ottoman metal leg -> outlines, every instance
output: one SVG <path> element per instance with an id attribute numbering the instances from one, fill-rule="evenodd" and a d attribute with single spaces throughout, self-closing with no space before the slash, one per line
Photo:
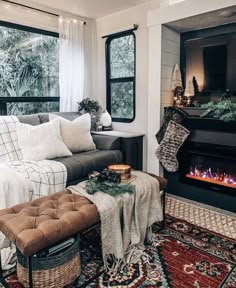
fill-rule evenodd
<path id="1" fill-rule="evenodd" d="M 161 226 L 162 229 L 166 228 L 165 227 L 165 214 L 166 200 L 166 192 L 164 188 L 163 191 L 163 197 L 162 202 L 163 208 L 162 206 L 163 210 L 163 220 Z"/>
<path id="2" fill-rule="evenodd" d="M 29 288 L 33 288 L 33 284 L 32 273 L 32 263 L 31 259 L 32 261 L 32 256 L 28 256 L 27 258 L 28 266 L 28 274 L 29 284 Z"/>

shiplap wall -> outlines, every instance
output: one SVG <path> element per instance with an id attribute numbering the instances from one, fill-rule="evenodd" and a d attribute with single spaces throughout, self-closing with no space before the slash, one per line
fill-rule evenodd
<path id="1" fill-rule="evenodd" d="M 163 25 L 162 28 L 162 55 L 161 78 L 161 120 L 163 116 L 164 107 L 166 106 L 173 105 L 173 91 L 171 91 L 171 84 L 172 76 L 175 64 L 179 64 L 180 62 L 180 34 L 169 28 Z"/>

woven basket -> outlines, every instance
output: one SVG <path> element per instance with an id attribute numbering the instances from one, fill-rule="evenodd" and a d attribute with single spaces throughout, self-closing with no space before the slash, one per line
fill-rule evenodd
<path id="1" fill-rule="evenodd" d="M 75 243 L 68 248 L 52 256 L 39 258 L 40 257 L 32 257 L 32 262 L 33 288 L 61 288 L 68 284 L 72 283 L 80 274 L 81 268 L 80 256 L 79 241 L 79 237 L 77 237 Z M 29 288 L 28 269 L 27 262 L 27 258 L 17 249 L 17 274 L 19 282 L 25 287 Z"/>

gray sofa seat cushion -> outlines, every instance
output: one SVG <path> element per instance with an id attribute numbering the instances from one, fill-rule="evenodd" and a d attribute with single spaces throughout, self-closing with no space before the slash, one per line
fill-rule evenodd
<path id="1" fill-rule="evenodd" d="M 121 146 L 120 139 L 119 137 L 103 135 L 97 135 L 93 134 L 92 137 L 97 149 L 106 150 L 120 150 Z"/>
<path id="2" fill-rule="evenodd" d="M 67 170 L 67 183 L 73 182 L 79 179 L 83 180 L 82 179 L 87 177 L 90 172 L 95 171 L 100 171 L 108 167 L 108 165 L 116 163 L 122 163 L 122 159 L 123 160 L 121 151 L 117 150 L 95 150 L 86 152 L 83 153 L 73 154 L 73 156 L 66 157 L 53 159 L 54 160 L 62 163 L 66 166 Z"/>

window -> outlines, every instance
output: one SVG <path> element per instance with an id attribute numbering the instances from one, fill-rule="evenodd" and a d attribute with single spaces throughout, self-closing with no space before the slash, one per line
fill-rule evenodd
<path id="1" fill-rule="evenodd" d="M 135 117 L 135 35 L 133 32 L 119 33 L 119 34 L 108 37 L 106 43 L 106 51 L 107 95 L 107 109 L 111 116 L 113 121 L 118 122 L 132 122 Z"/>
<path id="2" fill-rule="evenodd" d="M 59 51 L 58 34 L 51 32 L 14 24 L 6 22 L 0 21 L 0 106 L 2 114 L 14 115 L 40 112 L 59 111 Z"/>

